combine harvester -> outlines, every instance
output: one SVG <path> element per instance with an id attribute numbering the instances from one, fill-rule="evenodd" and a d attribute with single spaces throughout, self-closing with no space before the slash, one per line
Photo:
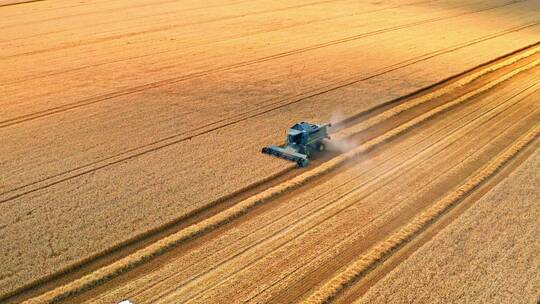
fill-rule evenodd
<path id="1" fill-rule="evenodd" d="M 315 152 L 321 152 L 325 150 L 324 139 L 330 139 L 328 133 L 328 129 L 332 125 L 329 123 L 320 125 L 303 122 L 300 122 L 291 127 L 288 131 L 286 141 L 283 146 L 269 146 L 262 148 L 262 153 L 268 154 L 295 162 L 296 162 L 299 167 L 306 167 L 309 163 L 309 157 Z"/>

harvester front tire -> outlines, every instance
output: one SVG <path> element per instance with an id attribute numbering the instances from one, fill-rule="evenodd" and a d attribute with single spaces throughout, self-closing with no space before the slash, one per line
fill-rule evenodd
<path id="1" fill-rule="evenodd" d="M 318 150 L 319 152 L 323 152 L 325 151 L 325 147 L 324 143 L 320 143 L 318 146 Z"/>

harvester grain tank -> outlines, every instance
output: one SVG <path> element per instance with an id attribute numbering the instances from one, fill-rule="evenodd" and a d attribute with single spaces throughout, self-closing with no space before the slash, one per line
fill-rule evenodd
<path id="1" fill-rule="evenodd" d="M 317 152 L 321 152 L 325 150 L 324 139 L 330 139 L 328 132 L 328 128 L 332 126 L 330 123 L 319 125 L 305 122 L 301 122 L 292 126 L 287 132 L 287 137 L 284 146 L 277 146 L 273 145 L 262 148 L 262 153 L 268 154 L 295 162 L 296 162 L 299 167 L 304 167 L 308 165 L 310 156 Z"/>

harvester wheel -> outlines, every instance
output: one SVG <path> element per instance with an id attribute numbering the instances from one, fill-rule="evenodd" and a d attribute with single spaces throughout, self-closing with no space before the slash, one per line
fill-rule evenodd
<path id="1" fill-rule="evenodd" d="M 299 159 L 297 162 L 298 167 L 301 167 L 302 168 L 307 166 L 308 165 L 308 161 L 304 159 Z"/>
<path id="2" fill-rule="evenodd" d="M 319 152 L 323 152 L 325 150 L 325 146 L 324 143 L 320 143 L 318 146 L 318 150 Z"/>

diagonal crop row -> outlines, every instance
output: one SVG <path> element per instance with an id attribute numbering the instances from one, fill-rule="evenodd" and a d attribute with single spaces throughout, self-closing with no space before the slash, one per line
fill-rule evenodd
<path id="1" fill-rule="evenodd" d="M 310 304 L 328 303 L 347 287 L 363 276 L 372 269 L 379 263 L 387 258 L 412 239 L 419 234 L 451 208 L 457 204 L 466 196 L 488 179 L 497 173 L 500 169 L 540 135 L 540 124 L 537 124 L 517 140 L 509 147 L 495 158 L 464 184 L 415 218 L 408 224 L 383 242 L 378 244 L 342 272 L 338 274 L 307 298 L 303 303 Z"/>
<path id="2" fill-rule="evenodd" d="M 367 37 L 430 23 L 485 11 L 491 10 L 517 3 L 511 2 L 496 6 L 452 15 L 443 17 L 434 18 L 403 25 L 396 26 L 325 42 L 264 57 L 241 62 L 194 73 L 161 80 L 149 83 L 119 91 L 113 92 L 98 96 L 89 98 L 44 110 L 39 111 L 0 121 L 0 128 L 11 126 L 35 119 L 52 115 L 101 102 L 114 98 L 129 95 L 147 90 L 213 74 L 256 64 L 327 47 L 339 44 L 346 43 Z M 538 25 L 540 22 L 530 23 L 502 32 L 502 35 L 521 30 L 529 27 Z M 476 40 L 482 41 L 485 39 L 481 38 Z"/>
<path id="3" fill-rule="evenodd" d="M 194 135 L 188 135 L 184 133 L 167 137 L 152 143 L 141 146 L 62 172 L 0 193 L 1 196 L 33 186 L 37 187 L 11 196 L 4 199 L 0 199 L 0 203 L 6 202 L 19 197 L 57 184 L 85 174 L 117 164 L 180 142 L 238 122 L 250 118 L 263 114 L 276 109 L 273 106 L 270 110 L 266 110 L 229 122 L 224 119 L 217 122 L 225 122 L 208 130 L 202 130 Z M 466 85 L 487 74 L 515 63 L 521 60 L 534 55 L 540 52 L 540 47 L 534 44 L 532 48 L 526 47 L 525 51 L 460 79 L 444 87 L 430 93 L 394 107 L 353 127 L 336 134 L 340 138 L 347 137 L 368 129 L 378 124 L 407 110 L 420 105 Z M 293 102 L 304 100 L 322 94 L 321 92 L 301 97 Z M 358 80 L 339 85 L 340 88 L 346 86 L 356 83 Z M 370 110 L 352 115 L 353 118 L 368 112 Z M 259 182 L 247 187 L 248 189 L 253 188 L 261 183 Z M 292 169 L 292 167 L 278 174 L 279 176 Z M 329 90 L 323 90 L 324 94 L 336 88 L 332 88 Z M 186 136 L 179 139 L 177 137 L 185 134 Z M 212 126 L 214 122 L 202 127 Z M 333 124 L 339 124 L 343 122 L 339 121 Z M 203 127 L 192 130 L 197 131 Z M 45 182 L 48 182 L 43 185 L 38 185 Z M 240 192 L 247 190 L 241 189 Z"/>
<path id="4" fill-rule="evenodd" d="M 253 184 L 232 193 L 231 194 L 212 202 L 185 215 L 163 224 L 142 234 L 129 239 L 122 242 L 95 254 L 80 259 L 49 275 L 40 278 L 28 283 L 14 291 L 6 295 L 2 295 L 0 299 L 19 293 L 60 276 L 108 254 L 125 246 L 136 242 L 174 225 L 184 219 L 216 205 L 223 201 L 235 196 L 243 192 L 266 182 L 291 170 L 292 167 L 276 173 L 266 179 Z M 459 83 L 465 85 L 482 76 L 493 71 L 495 69 L 505 67 L 525 58 L 536 54 L 540 49 L 537 43 L 532 45 L 518 50 L 507 55 L 502 56 L 478 67 L 486 66 L 488 67 L 470 75 L 473 77 L 466 77 L 467 80 L 460 80 Z M 391 117 L 396 115 L 403 110 L 392 110 L 379 114 L 387 117 Z M 374 119 L 372 124 L 363 124 L 365 129 L 369 128 L 382 121 L 381 119 Z M 406 102 L 418 105 L 429 100 L 425 99 L 424 101 L 418 102 L 419 97 Z M 352 133 L 364 131 L 364 128 L 356 128 L 354 132 L 348 132 L 349 135 L 355 135 Z M 464 72 L 448 79 L 459 79 L 460 75 L 467 75 L 468 72 Z M 70 177 L 54 181 L 51 181 L 53 185 L 68 179 Z M 341 132 L 347 132 L 347 128 L 336 135 L 340 138 L 344 138 L 347 135 L 341 135 Z M 434 98 L 442 94 L 432 94 L 430 96 Z M 76 177 L 88 172 L 84 171 L 83 173 L 76 174 Z M 493 68 L 488 65 L 493 63 L 496 63 Z M 438 90 L 443 90 L 444 88 L 438 88 L 434 87 Z M 53 177 L 61 177 L 62 174 Z M 105 167 L 101 165 L 99 168 Z M 46 178 L 43 182 L 50 178 Z M 36 184 L 40 181 L 33 183 Z"/>
<path id="5" fill-rule="evenodd" d="M 7 1 L 7 3 L 3 3 L 5 4 L 0 3 L 0 7 L 13 6 L 21 4 L 36 2 L 40 2 L 45 1 L 47 0 L 19 0 L 17 1 Z"/>
<path id="6" fill-rule="evenodd" d="M 398 166 L 384 169 L 376 178 L 372 177 L 367 181 L 351 188 L 336 198 L 329 199 L 325 196 L 357 179 L 364 174 L 373 170 L 373 168 L 368 169 L 364 168 L 362 173 L 355 176 L 329 191 L 323 193 L 315 198 L 313 201 L 321 201 L 316 207 L 306 209 L 306 211 L 300 212 L 301 216 L 297 218 L 293 218 L 286 220 L 288 224 L 283 228 L 263 240 L 270 239 L 292 227 L 298 224 L 306 218 L 318 213 L 326 213 L 331 209 L 324 211 L 327 207 L 331 206 L 339 200 L 345 199 L 348 195 L 361 189 L 367 189 L 367 185 L 371 185 L 382 176 L 387 176 L 392 172 L 400 172 L 396 175 L 401 176 L 406 170 L 399 169 L 407 162 L 403 162 Z M 171 287 L 175 289 L 179 288 L 188 281 L 187 278 L 192 281 L 201 275 L 194 276 L 189 275 L 182 271 L 175 271 L 173 276 L 179 279 L 175 279 L 176 285 Z M 294 212 L 299 212 L 300 209 L 308 206 L 309 202 L 294 202 L 294 207 L 286 212 L 289 215 Z M 429 144 L 416 154 L 411 160 L 416 158 L 427 151 L 432 149 L 440 144 L 439 140 L 433 144 Z M 223 247 L 216 251 L 211 251 L 211 256 L 220 256 L 224 253 L 220 251 L 235 242 L 228 240 L 227 246 Z M 442 138 L 449 135 L 456 130 L 450 128 L 444 132 L 433 132 Z M 161 294 L 157 294 L 148 301 L 152 302 L 163 297 L 166 292 L 166 290 L 159 288 Z M 250 230 L 249 235 L 268 226 L 266 225 L 257 226 Z M 244 260 L 241 267 L 243 271 L 251 266 L 248 261 Z M 388 163 L 398 157 L 395 154 L 381 163 Z M 202 255 L 198 255 L 198 260 L 207 258 L 209 255 L 203 255 L 210 252 L 206 252 Z M 458 125 L 460 121 L 465 121 L 465 116 L 455 121 Z M 481 114 L 481 115 L 472 119 L 471 121 L 475 121 L 486 114 Z M 502 105 L 499 104 L 487 112 L 488 113 Z M 437 153 L 443 152 L 445 147 L 439 147 L 440 149 Z M 243 251 L 253 247 L 249 246 L 247 247 L 243 247 Z M 152 285 L 159 284 L 159 281 L 153 281 Z M 427 136 L 420 141 L 423 144 L 428 136 Z M 243 240 L 244 236 L 234 241 Z M 189 264 L 186 268 L 193 266 L 195 264 Z M 411 151 L 410 146 L 406 150 Z M 279 218 L 281 222 L 284 218 Z M 170 280 L 171 276 L 166 279 Z M 316 226 L 316 225 L 309 228 L 310 229 Z M 323 199 L 325 202 L 321 203 Z M 262 241 L 259 239 L 258 243 Z"/>
<path id="7" fill-rule="evenodd" d="M 329 265 L 329 256 L 335 258 L 335 254 L 339 252 L 340 257 L 346 256 L 353 261 L 356 255 L 352 245 L 361 241 L 358 240 L 370 234 L 369 230 L 364 229 L 374 229 L 374 227 L 386 227 L 383 223 L 387 223 L 389 217 L 403 212 L 404 206 L 399 203 L 394 205 L 390 205 L 367 225 L 365 225 L 359 230 L 354 230 L 345 235 L 341 235 L 334 237 L 340 241 L 333 247 L 323 250 L 317 250 L 317 257 L 308 259 L 303 262 L 296 261 L 297 266 L 274 283 L 268 285 L 262 290 L 251 297 L 259 302 L 266 302 L 279 303 L 285 301 L 284 299 L 276 300 L 273 296 L 271 290 L 291 290 L 291 285 L 294 290 L 291 294 L 296 294 L 299 299 L 305 290 L 301 291 L 303 287 L 309 288 L 303 280 L 311 275 L 321 274 L 323 268 L 328 269 Z M 455 170 L 466 161 L 473 163 L 479 158 L 479 151 L 493 143 L 489 141 L 476 148 L 461 155 L 467 156 L 460 162 L 448 170 Z M 445 170 L 438 173 L 425 185 L 417 189 L 419 193 L 437 181 L 441 177 L 449 172 Z M 509 126 L 514 126 L 530 118 L 535 114 L 526 116 L 522 115 L 523 119 L 509 120 Z M 432 158 L 437 158 L 437 154 L 441 153 L 443 158 L 445 147 L 449 146 L 445 144 L 435 154 Z M 489 132 L 493 128 L 487 128 L 478 134 L 494 134 Z M 469 133 L 460 135 L 463 137 L 452 139 L 452 143 L 458 142 Z M 505 133 L 495 133 L 498 134 L 495 138 L 503 138 L 508 135 Z M 287 299 L 290 299 L 291 292 L 287 292 Z M 516 116 L 517 111 L 513 111 L 512 115 Z M 500 112 L 492 117 L 500 116 Z M 518 95 L 513 95 L 508 101 Z M 508 116 L 503 119 L 508 121 Z M 518 103 L 524 99 L 518 99 Z M 348 252 L 341 256 L 343 252 Z M 512 103 L 511 107 L 516 103 Z M 376 187 L 378 190 L 382 188 Z"/>
<path id="8" fill-rule="evenodd" d="M 128 256 L 64 286 L 60 287 L 28 301 L 30 303 L 54 302 L 82 292 L 111 279 L 165 252 L 181 243 L 221 226 L 241 216 L 257 206 L 285 193 L 293 190 L 322 175 L 330 172 L 341 166 L 346 162 L 359 156 L 436 116 L 446 112 L 474 97 L 487 91 L 520 73 L 540 64 L 540 58 L 491 82 L 452 101 L 437 107 L 391 130 L 386 133 L 334 158 L 311 170 L 244 200 L 228 209 L 200 222 L 185 228 L 146 247 Z"/>
<path id="9" fill-rule="evenodd" d="M 497 63 L 487 68 L 473 73 L 461 78 L 456 81 L 437 90 L 426 94 L 408 102 L 396 106 L 376 116 L 372 117 L 341 132 L 338 138 L 348 137 L 381 123 L 405 111 L 425 103 L 442 96 L 467 85 L 487 74 L 493 72 L 510 65 L 522 59 L 532 56 L 540 51 L 540 47 L 535 47 L 523 53 L 518 56 L 512 57 L 507 60 Z"/>
<path id="10" fill-rule="evenodd" d="M 386 186 L 388 182 L 386 182 L 380 187 L 374 187 L 365 185 L 366 193 L 346 204 L 338 207 L 334 211 L 334 207 L 330 206 L 337 202 L 333 201 L 328 203 L 324 203 L 324 208 L 331 207 L 325 211 L 317 210 L 320 213 L 324 215 L 324 219 L 310 226 L 300 234 L 293 236 L 293 238 L 297 238 L 306 233 L 320 224 L 329 220 L 349 207 L 359 202 L 357 201 L 366 197 L 385 186 Z M 222 288 L 222 285 L 227 283 L 230 279 L 234 280 L 233 276 L 241 272 L 243 272 L 253 267 L 257 261 L 253 262 L 249 262 L 249 258 L 244 258 L 238 260 L 236 265 L 238 270 L 232 274 L 228 274 L 224 279 L 221 273 L 218 279 L 223 280 L 219 283 L 213 282 L 209 283 L 211 287 L 205 290 L 190 298 L 190 300 L 196 297 L 198 301 L 202 299 L 198 297 L 206 293 L 210 290 L 214 290 L 214 297 L 219 292 L 218 290 Z M 296 266 L 294 270 L 286 275 L 287 276 L 280 279 L 288 280 L 285 278 L 288 276 L 292 276 L 292 274 L 299 270 L 304 270 L 303 266 L 309 264 L 316 263 L 320 257 L 325 255 L 326 251 L 321 251 L 318 248 L 317 253 L 317 258 L 313 259 L 312 257 L 301 262 L 301 259 L 299 258 L 295 260 L 295 264 L 297 263 L 302 264 Z M 400 172 L 396 175 L 402 175 L 408 169 L 402 170 L 398 168 L 403 168 L 404 163 L 410 161 L 405 161 L 405 162 L 401 164 L 393 169 L 382 174 L 392 176 L 392 181 L 400 178 L 397 176 L 393 176 L 391 172 Z M 382 213 L 377 214 L 374 220 L 379 221 L 386 216 L 399 208 L 399 203 L 387 209 Z M 358 230 L 353 230 L 350 234 L 344 235 L 340 235 L 339 237 L 335 237 L 336 240 L 340 240 L 338 244 L 342 244 L 342 242 L 346 242 L 351 241 L 351 236 L 359 232 Z M 265 257 L 260 259 L 267 259 L 271 260 L 280 259 L 273 255 L 274 249 L 269 252 L 265 252 Z M 313 214 L 303 214 L 301 219 L 306 220 L 305 216 L 310 216 Z M 191 281 L 190 284 L 200 285 L 200 281 L 196 282 Z M 409 160 L 418 160 L 418 154 Z M 443 172 L 433 178 L 437 180 L 439 176 L 443 175 Z M 362 231 L 368 227 L 373 226 L 370 224 L 363 227 Z M 266 300 L 258 300 L 254 302 L 266 302 Z M 187 291 L 179 291 L 179 294 L 183 294 Z M 160 297 L 151 298 L 157 301 Z M 208 280 L 204 279 L 204 283 L 208 284 Z M 225 268 L 230 269 L 231 267 L 230 265 Z M 258 288 L 262 288 L 262 286 L 258 284 Z M 443 153 L 444 149 L 438 151 Z M 174 298 L 175 293 L 168 296 L 173 296 Z M 429 149 L 436 146 L 435 145 L 428 148 Z M 289 286 L 286 282 L 284 286 Z M 342 197 L 336 200 L 340 200 L 344 197 Z M 442 145 L 447 146 L 447 143 Z M 425 149 L 421 154 L 424 154 Z M 467 158 L 471 156 L 468 154 Z M 354 192 L 352 189 L 350 193 Z M 354 197 L 358 195 L 358 194 L 352 196 Z M 359 233 L 365 235 L 365 234 L 366 233 Z M 331 250 L 335 252 L 333 248 Z M 175 290 L 176 288 L 179 286 L 175 286 Z M 276 302 L 280 304 L 280 301 Z M 307 262 L 305 264 L 302 262 Z M 201 300 L 204 302 L 206 300 Z M 505 100 L 509 101 L 510 99 Z M 267 287 L 272 285 L 268 285 Z"/>

